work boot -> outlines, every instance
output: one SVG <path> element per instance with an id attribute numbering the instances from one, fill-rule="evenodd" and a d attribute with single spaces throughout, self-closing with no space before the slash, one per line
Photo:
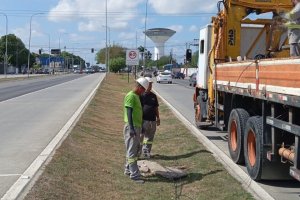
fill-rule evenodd
<path id="1" fill-rule="evenodd" d="M 143 157 L 146 159 L 150 159 L 151 155 L 150 157 L 150 153 L 148 149 L 143 149 Z"/>
<path id="2" fill-rule="evenodd" d="M 129 176 L 130 176 L 130 172 L 124 172 L 124 175 Z"/>
<path id="3" fill-rule="evenodd" d="M 143 157 L 146 159 L 150 159 L 151 157 L 150 153 L 148 152 L 147 152 L 143 154 Z"/>
<path id="4" fill-rule="evenodd" d="M 131 174 L 129 170 L 125 170 L 124 173 L 124 175 L 130 176 L 130 174 Z"/>

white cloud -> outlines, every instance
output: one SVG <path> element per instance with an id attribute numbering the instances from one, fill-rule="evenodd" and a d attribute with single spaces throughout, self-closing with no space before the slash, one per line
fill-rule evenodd
<path id="1" fill-rule="evenodd" d="M 157 13 L 164 14 L 170 14 L 191 13 L 197 13 L 201 12 L 204 13 L 208 13 L 216 10 L 216 7 L 218 0 L 168 0 L 164 0 L 160 1 L 154 0 L 149 0 L 149 4 L 154 8 Z"/>
<path id="2" fill-rule="evenodd" d="M 182 31 L 183 30 L 183 26 L 181 25 L 174 25 L 167 27 L 172 30 L 176 31 L 176 33 L 178 33 Z"/>
<path id="3" fill-rule="evenodd" d="M 136 34 L 135 33 L 121 32 L 118 36 L 120 40 L 132 40 L 136 38 Z"/>
<path id="4" fill-rule="evenodd" d="M 59 0 L 58 4 L 53 8 L 49 11 L 48 19 L 52 21 L 58 22 L 75 20 L 78 21 L 78 29 L 81 31 L 100 31 L 102 26 L 107 22 L 105 21 L 106 15 L 106 6 L 105 0 Z M 107 8 L 108 20 L 109 26 L 116 29 L 122 29 L 127 27 L 129 21 L 136 17 L 137 13 L 137 7 L 143 0 L 128 1 L 124 0 L 108 0 Z"/>
<path id="5" fill-rule="evenodd" d="M 189 31 L 194 32 L 198 32 L 200 30 L 199 27 L 195 26 L 197 25 L 193 25 L 189 27 Z"/>

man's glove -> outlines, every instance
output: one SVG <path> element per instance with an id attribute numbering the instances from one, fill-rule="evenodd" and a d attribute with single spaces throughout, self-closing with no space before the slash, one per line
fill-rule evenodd
<path id="1" fill-rule="evenodd" d="M 135 129 L 132 127 L 130 129 L 130 137 L 135 137 L 136 135 Z"/>

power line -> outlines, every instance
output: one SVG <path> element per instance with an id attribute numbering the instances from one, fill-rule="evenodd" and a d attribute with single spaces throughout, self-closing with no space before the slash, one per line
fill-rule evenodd
<path id="1" fill-rule="evenodd" d="M 93 17 L 104 16 L 106 12 L 90 12 L 76 11 L 76 13 L 62 10 L 56 11 L 51 11 L 51 13 L 48 12 L 50 11 L 42 10 L 4 10 L 0 9 L 0 12 L 5 11 L 9 17 L 10 16 L 20 17 L 29 16 L 33 14 L 31 13 L 41 12 L 49 14 L 52 16 L 72 16 L 89 17 Z M 153 17 L 157 16 L 162 17 L 199 17 L 209 15 L 215 15 L 216 13 L 197 12 L 199 13 L 148 13 L 148 16 L 153 16 Z M 107 13 L 110 16 L 124 16 L 129 15 L 144 16 L 144 12 L 128 11 L 127 12 L 121 11 L 117 11 L 113 12 L 111 11 Z"/>

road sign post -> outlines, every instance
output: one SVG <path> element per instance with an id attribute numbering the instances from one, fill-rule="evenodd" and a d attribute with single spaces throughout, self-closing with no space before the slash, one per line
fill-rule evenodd
<path id="1" fill-rule="evenodd" d="M 135 49 L 130 49 L 132 50 L 126 50 L 126 65 L 132 66 L 136 66 L 134 68 L 135 76 L 135 80 L 136 78 L 136 69 L 139 64 L 139 51 Z M 129 77 L 129 72 L 128 75 Z"/>
<path id="2" fill-rule="evenodd" d="M 129 66 L 138 65 L 139 63 L 139 51 L 134 49 L 130 49 L 132 50 L 126 50 L 126 65 L 131 65 Z"/>

